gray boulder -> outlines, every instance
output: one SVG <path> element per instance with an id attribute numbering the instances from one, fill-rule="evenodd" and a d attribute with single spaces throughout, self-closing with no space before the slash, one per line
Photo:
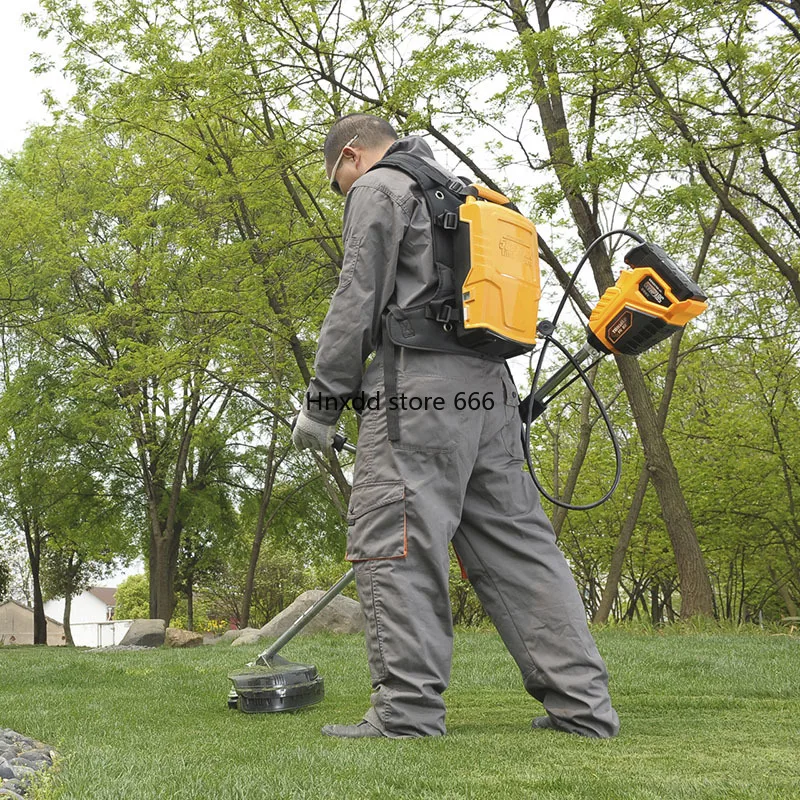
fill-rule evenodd
<path id="1" fill-rule="evenodd" d="M 239 631 L 239 636 L 234 639 L 231 643 L 231 647 L 243 646 L 257 643 L 261 640 L 261 635 L 258 629 L 248 627 Z"/>
<path id="2" fill-rule="evenodd" d="M 158 619 L 135 619 L 124 637 L 119 646 L 161 647 L 165 643 L 166 627 L 164 620 Z"/>
<path id="3" fill-rule="evenodd" d="M 224 632 L 217 640 L 216 638 L 215 644 L 220 645 L 224 645 L 231 644 L 235 640 L 241 636 L 242 631 L 238 629 L 233 629 Z"/>
<path id="4" fill-rule="evenodd" d="M 323 631 L 340 634 L 358 633 L 364 631 L 364 619 L 359 602 L 338 594 L 300 633 L 311 634 Z M 321 590 L 310 590 L 300 594 L 293 603 L 274 617 L 259 630 L 262 637 L 277 637 L 284 633 L 296 619 L 326 593 Z"/>

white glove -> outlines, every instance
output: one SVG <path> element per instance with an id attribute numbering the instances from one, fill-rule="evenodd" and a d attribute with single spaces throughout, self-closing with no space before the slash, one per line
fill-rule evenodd
<path id="1" fill-rule="evenodd" d="M 297 417 L 292 434 L 292 441 L 297 450 L 312 449 L 321 451 L 327 455 L 331 455 L 335 431 L 335 425 L 327 425 L 315 421 L 306 415 L 306 410 L 302 409 Z"/>

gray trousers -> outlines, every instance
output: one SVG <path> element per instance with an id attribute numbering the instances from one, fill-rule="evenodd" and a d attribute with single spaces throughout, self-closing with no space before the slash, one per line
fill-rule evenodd
<path id="1" fill-rule="evenodd" d="M 362 389 L 380 402 L 362 414 L 349 516 L 347 559 L 353 562 L 360 601 L 366 617 L 366 639 L 373 691 L 366 719 L 390 737 L 438 735 L 445 733 L 445 706 L 442 696 L 450 677 L 453 631 L 448 586 L 451 541 L 480 600 L 521 671 L 525 689 L 544 705 L 555 726 L 590 737 L 615 736 L 620 724 L 609 699 L 607 671 L 587 626 L 586 615 L 571 573 L 529 475 L 524 474 L 517 391 L 505 365 L 473 358 L 405 349 L 398 353 L 398 395 L 405 395 L 406 410 L 400 410 L 400 442 L 388 442 L 382 358 L 380 352 L 367 369 Z"/>

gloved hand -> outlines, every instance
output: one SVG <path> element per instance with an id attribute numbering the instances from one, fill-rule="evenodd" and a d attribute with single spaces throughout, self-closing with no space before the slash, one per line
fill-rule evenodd
<path id="1" fill-rule="evenodd" d="M 294 426 L 292 434 L 292 441 L 297 450 L 312 449 L 321 451 L 327 455 L 331 455 L 335 431 L 335 425 L 327 425 L 315 421 L 306 415 L 305 409 L 301 409 Z"/>

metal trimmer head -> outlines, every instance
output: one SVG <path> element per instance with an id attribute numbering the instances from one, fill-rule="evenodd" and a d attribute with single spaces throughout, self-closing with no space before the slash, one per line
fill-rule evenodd
<path id="1" fill-rule="evenodd" d="M 264 664 L 251 664 L 245 669 L 228 675 L 234 686 L 230 693 L 228 702 L 229 706 L 247 713 L 265 713 L 295 710 L 320 702 L 324 697 L 324 683 L 315 666 L 288 661 L 278 655 L 274 655 Z"/>
<path id="2" fill-rule="evenodd" d="M 301 630 L 355 578 L 354 572 L 351 568 L 343 577 L 297 619 L 269 648 L 259 655 L 255 662 L 247 665 L 247 669 L 228 675 L 234 686 L 228 696 L 228 707 L 250 713 L 264 713 L 295 710 L 320 702 L 324 697 L 324 683 L 315 666 L 288 661 L 276 653 Z"/>

